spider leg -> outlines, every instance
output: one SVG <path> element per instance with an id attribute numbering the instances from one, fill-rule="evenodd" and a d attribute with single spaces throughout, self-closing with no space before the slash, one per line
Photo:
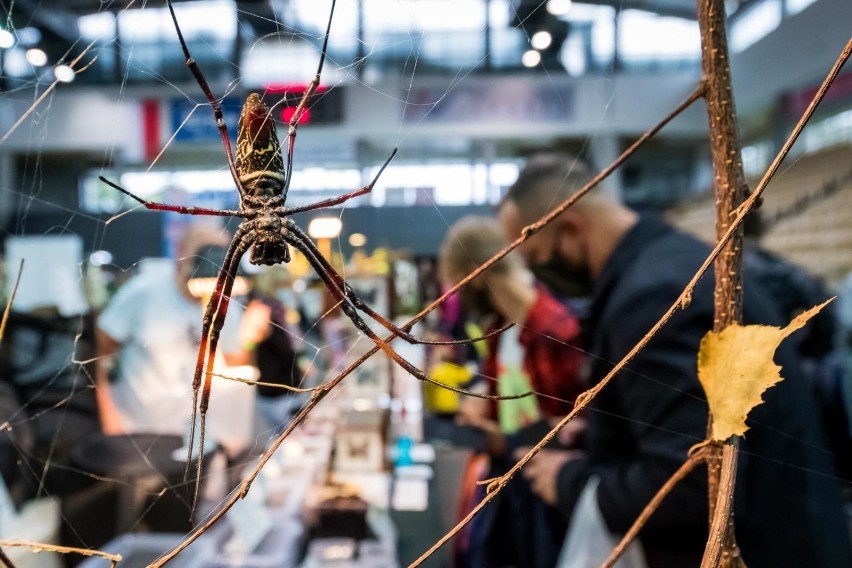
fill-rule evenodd
<path id="1" fill-rule="evenodd" d="M 228 248 L 214 291 L 206 307 L 202 325 L 202 333 L 192 385 L 193 391 L 193 401 L 187 462 L 185 472 L 185 479 L 188 475 L 193 451 L 196 419 L 200 414 L 199 453 L 196 466 L 197 475 L 193 502 L 193 511 L 197 500 L 201 477 L 201 470 L 204 447 L 206 421 L 212 378 L 208 371 L 212 368 L 218 343 L 219 336 L 226 317 L 233 285 L 240 260 L 251 244 L 251 240 L 247 238 L 253 225 L 243 224 L 238 228 L 232 241 Z M 204 385 L 201 391 L 203 375 Z M 199 404 L 199 392 L 201 393 Z"/>
<path id="2" fill-rule="evenodd" d="M 232 177 L 237 187 L 242 187 L 240 183 L 233 156 L 228 129 L 223 117 L 223 113 L 221 107 L 221 100 L 215 97 L 199 67 L 190 53 L 177 20 L 171 0 L 167 0 L 167 4 L 177 33 L 180 44 L 186 60 L 186 64 L 211 106 L 225 151 L 228 164 Z"/>
<path id="3" fill-rule="evenodd" d="M 371 182 L 367 185 L 355 191 L 341 195 L 337 197 L 320 201 L 309 205 L 291 208 L 286 208 L 285 213 L 288 215 L 324 208 L 340 204 L 352 198 L 360 196 L 371 192 L 377 181 L 396 154 L 398 149 L 394 148 L 390 155 Z"/>
<path id="4" fill-rule="evenodd" d="M 326 268 L 326 264 L 320 261 L 314 251 L 314 247 L 308 245 L 311 241 L 306 241 L 294 234 L 289 234 L 284 237 L 290 244 L 305 255 L 309 262 L 323 281 L 328 289 L 340 303 L 341 309 L 357 328 L 401 367 L 419 380 L 424 381 L 457 393 L 479 398 L 494 400 L 507 400 L 523 398 L 535 394 L 531 392 L 514 395 L 505 396 L 482 394 L 445 384 L 432 378 L 396 352 L 389 344 L 373 332 L 357 312 L 355 308 L 347 299 L 347 294 L 339 287 L 335 278 Z"/>
<path id="5" fill-rule="evenodd" d="M 298 123 L 309 100 L 313 95 L 320 82 L 320 79 L 326 56 L 331 26 L 335 8 L 336 0 L 332 0 L 332 4 L 326 29 L 320 58 L 316 74 L 307 87 L 294 112 L 289 123 L 288 131 L 286 169 L 283 195 L 286 196 L 291 180 L 294 147 Z"/>
<path id="6" fill-rule="evenodd" d="M 334 280 L 336 286 L 355 308 L 365 313 L 384 328 L 408 342 L 414 344 L 443 345 L 454 345 L 467 344 L 484 340 L 499 334 L 512 327 L 515 323 L 510 323 L 479 337 L 465 339 L 440 341 L 420 339 L 395 325 L 373 309 L 365 302 L 355 294 L 354 290 L 349 286 L 326 258 L 321 253 L 308 235 L 291 221 L 288 225 L 288 230 L 295 234 L 304 247 L 311 249 L 313 256 L 322 267 L 327 275 Z M 312 263 L 313 267 L 317 268 L 316 264 Z"/>
<path id="7" fill-rule="evenodd" d="M 133 199 L 146 207 L 147 209 L 161 211 L 168 211 L 191 215 L 230 216 L 235 216 L 240 217 L 244 215 L 239 211 L 233 210 L 223 210 L 173 205 L 158 203 L 145 200 L 129 191 L 99 175 L 99 180 Z"/>

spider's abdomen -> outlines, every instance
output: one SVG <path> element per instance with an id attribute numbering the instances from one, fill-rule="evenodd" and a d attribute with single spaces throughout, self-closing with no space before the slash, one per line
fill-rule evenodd
<path id="1" fill-rule="evenodd" d="M 283 160 L 274 122 L 270 115 L 270 111 L 257 93 L 252 93 L 246 99 L 239 120 L 236 147 L 235 166 L 243 189 L 250 195 L 258 197 L 272 197 L 282 194 L 285 180 Z"/>

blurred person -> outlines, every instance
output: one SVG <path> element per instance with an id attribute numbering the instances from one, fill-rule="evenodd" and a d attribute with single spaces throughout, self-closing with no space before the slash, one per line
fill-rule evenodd
<path id="1" fill-rule="evenodd" d="M 847 392 L 842 348 L 839 344 L 842 334 L 839 314 L 843 307 L 842 297 L 826 306 L 809 321 L 806 327 L 787 340 L 796 347 L 804 373 L 814 389 L 831 450 L 838 470 L 843 478 L 852 480 L 852 431 L 849 427 L 850 415 L 846 404 Z M 751 212 L 744 220 L 744 263 L 758 282 L 769 294 L 787 321 L 832 297 L 822 281 L 791 261 L 761 247 L 759 242 L 766 229 L 759 209 Z"/>
<path id="2" fill-rule="evenodd" d="M 282 265 L 262 267 L 253 280 L 253 285 L 243 317 L 244 327 L 253 331 L 252 335 L 243 338 L 243 347 L 252 353 L 252 359 L 259 372 L 258 382 L 294 387 L 302 387 L 304 378 L 292 340 L 294 334 L 287 321 L 288 307 L 279 298 L 279 291 L 291 286 L 291 278 L 287 268 Z M 258 408 L 263 418 L 276 428 L 283 428 L 305 400 L 306 396 L 287 389 L 270 386 L 258 386 Z"/>
<path id="3" fill-rule="evenodd" d="M 505 321 L 515 321 L 517 325 L 487 340 L 480 368 L 480 390 L 489 394 L 510 395 L 534 390 L 536 397 L 517 400 L 491 401 L 462 396 L 458 417 L 460 424 L 477 427 L 486 433 L 487 460 L 478 455 L 468 465 L 468 491 L 463 491 L 463 514 L 484 496 L 482 488 L 472 481 L 503 475 L 509 467 L 513 448 L 538 440 L 550 427 L 548 420 L 556 420 L 571 410 L 575 398 L 582 390 L 579 378 L 585 356 L 580 347 L 580 323 L 576 314 L 566 305 L 556 300 L 533 276 L 516 253 L 509 253 L 457 293 L 468 314 L 490 319 L 490 329 L 501 327 Z M 528 483 L 516 482 L 474 520 L 469 531 L 455 545 L 460 565 L 482 568 L 519 565 L 546 568 L 555 564 L 565 532 L 565 522 L 531 492 Z M 465 217 L 452 226 L 445 237 L 439 256 L 442 281 L 454 285 L 506 245 L 502 231 L 495 219 L 486 217 Z M 565 432 L 560 441 L 571 447 L 578 443 L 579 421 Z M 482 335 L 477 327 L 468 332 L 471 336 Z"/>
<path id="4" fill-rule="evenodd" d="M 517 255 L 509 253 L 458 292 L 462 302 L 469 312 L 498 316 L 491 326 L 493 330 L 508 322 L 516 322 L 518 330 L 518 340 L 523 350 L 523 370 L 528 376 L 543 414 L 549 418 L 561 417 L 570 412 L 577 395 L 584 390 L 579 381 L 580 370 L 586 358 L 579 346 L 581 329 L 578 315 L 539 284 Z M 441 273 L 445 282 L 453 286 L 505 246 L 505 239 L 497 222 L 487 217 L 466 217 L 452 226 L 444 240 L 440 251 Z M 497 377 L 496 347 L 501 337 L 496 335 L 488 341 L 489 357 L 484 363 L 482 374 L 487 377 Z"/>
<path id="5" fill-rule="evenodd" d="M 98 318 L 96 325 L 96 394 L 103 433 L 110 434 L 149 432 L 181 434 L 187 432 L 192 409 L 192 379 L 199 347 L 203 314 L 199 299 L 190 294 L 188 284 L 200 262 L 211 262 L 198 256 L 213 247 L 222 252 L 229 242 L 229 234 L 219 227 L 203 224 L 189 225 L 179 242 L 177 260 L 163 269 L 135 275 L 121 287 Z M 220 337 L 219 352 L 230 365 L 246 364 L 250 356 L 240 343 L 240 313 L 232 304 Z M 110 368 L 114 353 L 117 360 L 116 381 L 110 382 Z M 246 330 L 245 335 L 252 336 L 252 330 Z"/>
<path id="6" fill-rule="evenodd" d="M 689 448 L 707 437 L 707 406 L 697 376 L 697 355 L 701 338 L 713 327 L 713 277 L 709 274 L 699 281 L 689 306 L 678 312 L 592 403 L 586 414 L 583 451 L 543 450 L 523 471 L 541 498 L 559 509 L 571 522 L 570 534 L 581 526 L 605 526 L 613 537 L 625 533 L 660 487 L 686 459 Z M 763 395 L 766 402 L 752 412 L 740 455 L 735 505 L 737 541 L 749 567 L 806 566 L 850 566 L 848 537 L 836 483 L 810 385 L 801 376 L 795 348 L 783 343 L 775 355 L 786 379 Z M 592 294 L 589 318 L 590 380 L 599 381 L 651 328 L 675 300 L 709 252 L 708 246 L 669 227 L 654 216 L 641 216 L 597 188 L 519 247 L 531 266 L 563 267 L 563 274 L 575 281 L 582 274 Z M 695 471 L 670 493 L 638 536 L 646 565 L 650 567 L 699 566 L 707 536 L 708 521 L 706 471 Z M 591 179 L 591 171 L 572 156 L 554 153 L 532 157 L 500 205 L 499 216 L 510 239 L 520 236 L 523 227 L 534 222 Z M 746 270 L 744 277 L 744 323 L 787 325 L 780 312 Z M 597 552 L 596 566 L 611 552 L 608 545 Z"/>

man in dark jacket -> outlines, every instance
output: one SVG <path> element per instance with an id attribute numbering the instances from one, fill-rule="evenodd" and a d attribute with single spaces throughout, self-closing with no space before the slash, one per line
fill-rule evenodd
<path id="1" fill-rule="evenodd" d="M 590 478 L 597 478 L 596 502 L 602 517 L 612 534 L 624 534 L 654 494 L 686 458 L 688 449 L 706 437 L 707 407 L 697 376 L 697 354 L 700 340 L 713 326 L 713 277 L 708 272 L 694 291 L 692 303 L 676 315 L 594 401 L 588 412 L 584 453 L 541 452 L 529 465 L 526 474 L 536 492 L 570 518 L 579 497 Z M 741 453 L 735 503 L 738 542 L 749 568 L 788 566 L 850 566 L 849 547 L 838 488 L 819 422 L 811 385 L 801 377 L 794 349 L 782 345 L 775 356 L 785 380 L 764 395 L 765 402 L 752 413 Z M 590 382 L 597 382 L 645 335 L 677 297 L 709 252 L 708 246 L 674 230 L 657 218 L 640 216 L 598 188 L 520 247 L 532 268 L 562 266 L 565 276 L 588 284 L 593 297 L 590 313 Z M 699 566 L 708 533 L 706 470 L 692 474 L 671 493 L 639 535 L 648 567 Z M 518 237 L 522 227 L 540 217 L 592 178 L 586 168 L 570 156 L 551 154 L 534 157 L 510 189 L 499 211 L 510 238 Z M 746 272 L 744 307 L 745 323 L 785 325 L 778 310 Z"/>

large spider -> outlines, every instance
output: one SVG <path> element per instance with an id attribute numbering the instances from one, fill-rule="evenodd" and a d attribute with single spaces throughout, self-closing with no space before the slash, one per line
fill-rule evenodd
<path id="1" fill-rule="evenodd" d="M 533 393 L 504 397 L 481 394 L 450 386 L 433 379 L 397 353 L 390 345 L 371 330 L 357 311 L 363 312 L 393 334 L 411 343 L 454 344 L 480 340 L 500 332 L 503 328 L 480 338 L 445 342 L 421 340 L 394 325 L 361 300 L 321 253 L 311 239 L 289 218 L 293 214 L 337 205 L 351 198 L 369 193 L 395 154 L 396 148 L 369 184 L 353 192 L 305 206 L 288 208 L 284 204 L 291 180 L 294 143 L 300 117 L 319 84 L 326 53 L 335 4 L 333 0 L 317 72 L 301 98 L 288 125 L 286 165 L 283 160 L 274 122 L 267 107 L 258 94 L 252 93 L 246 99 L 239 119 L 236 153 L 233 157 L 227 126 L 224 121 L 219 99 L 214 96 L 185 42 L 171 2 L 166 0 L 189 69 L 212 108 L 231 173 L 240 197 L 240 210 L 223 210 L 163 204 L 145 200 L 103 177 L 99 179 L 152 210 L 177 212 L 182 214 L 239 217 L 244 219 L 237 229 L 229 246 L 212 295 L 203 318 L 201 340 L 193 380 L 193 407 L 188 466 L 191 460 L 197 413 L 200 414 L 200 448 L 204 447 L 205 420 L 209 402 L 213 364 L 220 332 L 226 316 L 233 284 L 241 257 L 251 248 L 250 263 L 257 265 L 271 265 L 291 261 L 288 244 L 303 254 L 355 326 L 404 369 L 417 378 L 460 393 L 481 398 L 498 399 L 519 398 Z M 197 466 L 200 480 L 201 454 Z"/>

